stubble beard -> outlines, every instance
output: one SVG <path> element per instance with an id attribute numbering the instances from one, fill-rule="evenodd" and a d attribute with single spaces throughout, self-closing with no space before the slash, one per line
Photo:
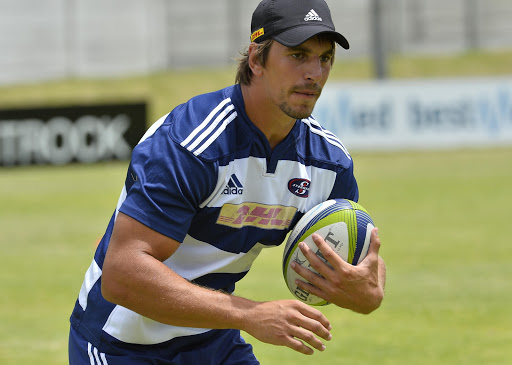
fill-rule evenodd
<path id="1" fill-rule="evenodd" d="M 294 108 L 290 106 L 287 102 L 282 102 L 279 106 L 279 107 L 283 113 L 290 117 L 294 119 L 305 119 L 309 117 L 312 113 L 314 106 L 310 108 L 305 109 L 301 108 L 301 110 L 298 110 L 298 108 Z"/>
<path id="2" fill-rule="evenodd" d="M 310 117 L 312 113 L 318 99 L 321 93 L 322 89 L 316 86 L 310 86 L 309 89 L 314 90 L 318 92 L 318 96 L 312 105 L 301 104 L 301 105 L 294 107 L 289 104 L 285 99 L 278 105 L 281 111 L 288 116 L 294 119 L 306 119 Z"/>

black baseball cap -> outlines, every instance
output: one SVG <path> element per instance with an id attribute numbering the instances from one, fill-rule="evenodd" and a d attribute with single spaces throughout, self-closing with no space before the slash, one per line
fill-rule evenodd
<path id="1" fill-rule="evenodd" d="M 349 44 L 346 38 L 335 30 L 328 5 L 324 0 L 262 0 L 253 13 L 251 25 L 251 42 L 259 43 L 268 39 L 273 39 L 286 46 L 291 47 L 297 46 L 314 36 L 321 33 L 326 33 L 331 34 L 336 42 L 345 49 L 349 49 Z"/>

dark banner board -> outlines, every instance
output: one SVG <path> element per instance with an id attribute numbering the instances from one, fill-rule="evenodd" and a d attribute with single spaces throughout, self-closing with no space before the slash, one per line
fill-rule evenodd
<path id="1" fill-rule="evenodd" d="M 130 158 L 132 150 L 146 131 L 146 103 L 130 103 L 128 104 L 119 104 L 34 108 L 0 110 L 0 166 L 15 166 L 35 164 L 46 164 L 59 165 L 71 163 L 91 163 L 112 160 L 126 160 Z"/>

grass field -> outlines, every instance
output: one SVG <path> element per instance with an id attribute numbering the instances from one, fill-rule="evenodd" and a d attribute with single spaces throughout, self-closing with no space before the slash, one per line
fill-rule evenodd
<path id="1" fill-rule="evenodd" d="M 386 298 L 381 308 L 367 317 L 331 306 L 322 309 L 333 323 L 333 338 L 326 351 L 307 358 L 288 349 L 259 343 L 246 335 L 263 365 L 285 365 L 314 360 L 322 364 L 479 364 L 512 364 L 512 317 L 509 312 L 512 301 L 512 252 L 507 231 L 512 215 L 512 147 L 450 151 L 386 153 L 353 153 L 361 194 L 360 203 L 368 209 L 380 229 L 382 244 L 381 254 L 389 267 Z M 67 363 L 67 347 L 68 319 L 93 253 L 96 240 L 101 236 L 112 213 L 123 184 L 127 162 L 49 167 L 0 168 L 0 365 L 58 365 Z M 219 72 L 203 71 L 161 74 L 118 80 L 73 80 L 0 88 L 0 107 L 144 99 L 150 102 L 150 120 L 154 120 L 175 105 L 196 93 L 215 89 L 232 82 L 232 70 Z M 470 54 L 453 59 L 421 60 L 394 59 L 391 65 L 394 77 L 461 76 L 511 74 L 512 52 L 486 55 Z M 236 294 L 259 300 L 290 298 L 280 271 L 282 247 L 264 251 L 251 272 L 238 286 Z M 370 75 L 368 62 L 338 64 L 333 73 L 334 79 L 365 79 Z"/>
<path id="2" fill-rule="evenodd" d="M 388 265 L 388 281 L 386 298 L 381 308 L 367 317 L 330 306 L 323 309 L 333 324 L 333 338 L 326 351 L 315 355 L 319 363 L 342 364 L 505 364 L 512 359 L 512 319 L 510 315 L 512 266 L 512 252 L 506 229 L 511 219 L 512 148 L 419 153 L 354 154 L 361 193 L 361 203 L 369 210 L 380 229 L 382 244 L 381 254 Z M 2 286 L 0 305 L 0 364 L 65 364 L 68 318 L 92 255 L 95 241 L 101 235 L 114 208 L 124 179 L 126 163 L 109 163 L 88 166 L 46 167 L 6 169 L 0 171 L 1 201 L 0 219 L 2 226 L 0 279 Z M 238 287 L 237 294 L 260 300 L 290 298 L 280 272 L 282 247 L 264 251 L 249 275 Z M 262 364 L 295 364 L 305 357 L 290 350 L 252 341 Z"/>

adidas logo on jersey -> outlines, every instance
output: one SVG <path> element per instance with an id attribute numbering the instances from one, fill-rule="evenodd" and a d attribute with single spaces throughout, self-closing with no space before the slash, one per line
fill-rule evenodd
<path id="1" fill-rule="evenodd" d="M 231 195 L 239 195 L 243 193 L 243 187 L 239 180 L 238 179 L 235 174 L 232 174 L 230 178 L 228 183 L 222 193 L 222 194 Z"/>
<path id="2" fill-rule="evenodd" d="M 312 8 L 305 17 L 304 20 L 306 21 L 310 21 L 314 20 L 318 21 L 322 21 L 322 19 Z"/>

